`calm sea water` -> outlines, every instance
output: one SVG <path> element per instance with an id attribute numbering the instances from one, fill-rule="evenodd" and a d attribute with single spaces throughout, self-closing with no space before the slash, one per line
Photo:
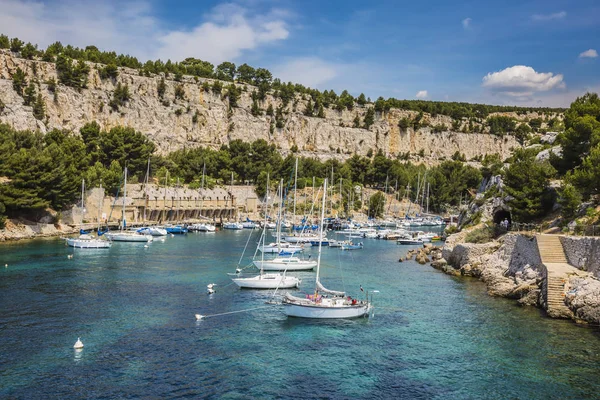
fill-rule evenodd
<path id="1" fill-rule="evenodd" d="M 248 236 L 248 231 L 171 237 L 148 245 L 117 243 L 109 250 L 73 250 L 57 239 L 0 245 L 0 398 L 226 398 L 297 398 L 550 399 L 599 398 L 600 337 L 597 329 L 545 318 L 537 309 L 519 307 L 512 301 L 488 297 L 482 284 L 474 280 L 451 277 L 412 262 L 396 262 L 409 248 L 385 241 L 365 240 L 365 249 L 355 252 L 323 249 L 323 281 L 326 286 L 359 295 L 359 286 L 378 291 L 374 318 L 340 321 L 314 321 L 287 318 L 277 306 L 267 306 L 268 292 L 240 290 L 229 283 L 226 273 L 234 271 Z M 314 284 L 314 273 L 302 273 L 302 290 L 310 291 Z M 211 317 L 197 322 L 193 314 L 212 315 L 258 307 L 253 311 Z M 78 353 L 71 348 L 79 336 L 85 344 L 84 350 Z M 218 283 L 217 292 L 210 296 L 205 292 L 207 283 Z"/>

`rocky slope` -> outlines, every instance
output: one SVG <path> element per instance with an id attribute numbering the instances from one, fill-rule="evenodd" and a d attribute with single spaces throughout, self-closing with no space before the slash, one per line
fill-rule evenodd
<path id="1" fill-rule="evenodd" d="M 452 120 L 446 116 L 425 116 L 431 125 L 446 125 L 448 132 L 433 133 L 430 128 L 422 128 L 416 131 L 411 128 L 400 129 L 397 124 L 402 117 L 414 116 L 417 112 L 395 109 L 377 115 L 375 123 L 368 129 L 352 128 L 355 115 L 363 118 L 369 105 L 341 112 L 331 109 L 325 109 L 326 118 L 307 117 L 302 114 L 306 102 L 298 96 L 295 108 L 290 103 L 283 128 L 274 128 L 273 118 L 265 115 L 255 117 L 251 113 L 253 86 L 239 85 L 243 91 L 237 107 L 228 112 L 227 99 L 210 91 L 204 92 L 201 86 L 205 79 L 182 78 L 185 100 L 175 100 L 175 87 L 181 83 L 166 79 L 166 98 L 170 104 L 164 105 L 157 95 L 157 86 L 162 76 L 143 77 L 135 70 L 120 68 L 116 80 L 100 78 L 97 65 L 91 64 L 87 88 L 79 90 L 59 84 L 56 97 L 45 83 L 50 78 L 57 79 L 55 64 L 18 58 L 8 51 L 0 49 L 0 101 L 6 106 L 0 113 L 0 122 L 7 123 L 18 129 L 38 129 L 44 132 L 54 128 L 77 130 L 87 122 L 95 120 L 105 129 L 120 125 L 130 126 L 145 134 L 156 143 L 161 154 L 185 147 L 207 146 L 216 148 L 235 139 L 250 141 L 263 139 L 276 144 L 284 154 L 296 145 L 302 155 L 323 158 L 344 158 L 353 153 L 364 155 L 370 150 L 383 152 L 393 157 L 411 152 L 411 159 L 433 164 L 450 157 L 458 150 L 469 159 L 492 153 L 499 153 L 504 159 L 519 145 L 512 136 L 499 137 L 495 135 L 451 132 Z M 13 90 L 11 77 L 18 67 L 26 72 L 28 81 L 37 81 L 46 106 L 46 118 L 42 121 L 35 120 L 31 107 L 23 105 L 23 99 Z M 108 105 L 118 82 L 128 85 L 131 98 L 119 111 L 113 111 Z M 265 111 L 270 103 L 275 109 L 281 101 L 268 95 L 265 101 L 260 102 L 260 107 Z M 193 123 L 193 115 L 197 113 L 197 122 Z"/>

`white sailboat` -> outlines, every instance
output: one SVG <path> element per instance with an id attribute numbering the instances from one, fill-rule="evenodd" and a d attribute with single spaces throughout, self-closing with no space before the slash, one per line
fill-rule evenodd
<path id="1" fill-rule="evenodd" d="M 273 273 L 264 273 L 264 269 L 259 267 L 261 272 L 258 275 L 244 276 L 240 274 L 241 270 L 238 268 L 232 280 L 239 288 L 260 289 L 280 289 L 298 287 L 301 282 L 299 278 L 292 276 L 287 276 L 285 270 L 283 274 Z M 264 244 L 264 239 L 266 235 L 266 228 L 263 228 L 260 240 L 259 241 L 259 247 L 261 242 Z M 264 253 L 262 253 L 262 260 L 264 263 Z M 243 257 L 243 253 L 240 259 L 240 264 Z M 252 234 L 251 232 L 248 240 L 248 242 Z"/>
<path id="2" fill-rule="evenodd" d="M 270 253 L 290 255 L 303 251 L 303 246 L 301 245 L 293 244 L 281 241 L 281 231 L 282 225 L 280 222 L 282 221 L 281 214 L 281 203 L 279 203 L 277 223 L 276 232 L 276 242 L 271 243 L 267 244 L 263 243 L 258 249 L 263 253 Z M 281 180 L 278 192 L 280 197 L 283 197 L 283 180 Z M 265 226 L 267 225 L 267 221 L 265 219 Z"/>
<path id="3" fill-rule="evenodd" d="M 83 231 L 80 227 L 80 236 L 77 238 L 67 238 L 66 241 L 68 246 L 76 248 L 87 249 L 94 249 L 111 248 L 111 242 L 94 237 L 87 233 L 83 233 Z M 84 202 L 85 184 L 85 180 L 82 180 L 81 212 L 82 223 L 83 225 L 83 216 L 85 211 Z"/>
<path id="4" fill-rule="evenodd" d="M 286 316 L 305 318 L 330 319 L 350 318 L 367 317 L 372 309 L 372 305 L 368 300 L 368 292 L 366 301 L 359 301 L 345 296 L 345 292 L 330 290 L 324 287 L 319 280 L 321 253 L 322 246 L 320 244 L 318 253 L 315 291 L 313 295 L 309 295 L 305 298 L 294 296 L 289 293 L 285 293 L 282 303 Z M 320 230 L 322 235 L 324 216 L 326 191 L 327 189 L 327 179 L 325 179 L 321 216 L 321 226 Z"/>
<path id="5" fill-rule="evenodd" d="M 314 269 L 317 265 L 316 261 L 307 260 L 303 260 L 297 257 L 289 256 L 291 257 L 277 257 L 271 260 L 256 260 L 253 262 L 256 267 L 268 271 L 281 271 L 285 270 L 290 271 L 308 271 Z"/>
<path id="6" fill-rule="evenodd" d="M 123 196 L 122 219 L 122 224 L 119 231 L 107 232 L 103 235 L 108 239 L 112 241 L 127 242 L 150 242 L 153 240 L 153 236 L 136 232 L 136 231 L 126 231 L 125 206 L 126 199 L 127 171 L 127 167 L 125 167 L 124 172 L 124 187 Z"/>

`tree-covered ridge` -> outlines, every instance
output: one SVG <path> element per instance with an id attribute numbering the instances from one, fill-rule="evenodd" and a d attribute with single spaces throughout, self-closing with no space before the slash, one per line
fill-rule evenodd
<path id="1" fill-rule="evenodd" d="M 438 101 L 385 99 L 380 97 L 374 103 L 362 93 L 355 98 L 346 89 L 339 95 L 333 90 L 320 91 L 297 83 L 285 82 L 273 77 L 271 72 L 264 68 L 256 68 L 244 63 L 238 66 L 230 62 L 224 62 L 216 66 L 209 62 L 190 57 L 180 62 L 149 60 L 143 63 L 135 57 L 103 51 L 92 45 L 82 49 L 70 45 L 64 46 L 59 42 L 53 43 L 43 50 L 30 43 L 25 44 L 17 38 L 10 39 L 5 35 L 0 35 L 0 48 L 8 49 L 24 58 L 30 59 L 39 58 L 48 62 L 55 62 L 59 71 L 59 78 L 63 84 L 78 87 L 86 87 L 82 78 L 86 66 L 80 62 L 88 61 L 105 65 L 100 74 L 102 78 L 115 78 L 118 73 L 117 67 L 126 67 L 138 70 L 141 75 L 165 74 L 177 81 L 181 81 L 184 75 L 248 84 L 256 87 L 255 94 L 257 100 L 264 100 L 267 93 L 272 93 L 275 97 L 280 99 L 284 107 L 294 100 L 296 95 L 300 95 L 310 102 L 310 106 L 303 110 L 308 116 L 320 116 L 324 107 L 340 110 L 373 104 L 375 112 L 382 112 L 397 108 L 436 115 L 446 115 L 458 120 L 465 118 L 484 120 L 492 113 L 511 112 L 522 114 L 533 112 L 544 114 L 561 113 L 562 109 L 488 105 L 457 102 L 442 102 Z M 368 120 L 362 123 L 368 128 L 370 124 Z"/>
<path id="2" fill-rule="evenodd" d="M 168 173 L 171 185 L 177 182 L 198 188 L 204 171 L 211 182 L 218 181 L 228 185 L 232 173 L 236 183 L 250 182 L 257 185 L 257 194 L 264 195 L 268 173 L 273 182 L 283 178 L 290 187 L 294 176 L 295 155 L 291 154 L 284 158 L 274 145 L 260 139 L 252 143 L 235 140 L 217 150 L 202 148 L 181 150 L 162 156 L 154 154 L 155 146 L 143 135 L 130 128 L 117 127 L 105 132 L 95 121 L 82 127 L 79 135 L 56 129 L 44 135 L 38 132 L 17 131 L 5 124 L 0 124 L 0 177 L 7 181 L 0 185 L 0 209 L 8 216 L 35 215 L 49 207 L 60 211 L 78 200 L 81 179 L 85 179 L 88 187 L 97 187 L 101 184 L 114 195 L 122 184 L 123 167 L 127 166 L 132 181 L 144 180 L 148 159 L 151 166 L 151 179 L 163 184 Z M 342 181 L 342 190 L 346 197 L 356 185 L 380 188 L 388 187 L 388 192 L 415 199 L 419 182 L 422 191 L 424 178 L 430 185 L 430 208 L 435 211 L 457 206 L 470 189 L 477 187 L 481 178 L 480 171 L 457 160 L 446 161 L 438 166 L 430 168 L 388 158 L 380 152 L 369 157 L 355 155 L 344 162 L 333 160 L 322 162 L 315 158 L 298 157 L 298 187 L 302 188 L 311 184 L 314 176 L 319 182 L 326 176 L 337 182 Z M 348 205 L 345 198 L 344 211 L 361 207 L 360 203 Z"/>

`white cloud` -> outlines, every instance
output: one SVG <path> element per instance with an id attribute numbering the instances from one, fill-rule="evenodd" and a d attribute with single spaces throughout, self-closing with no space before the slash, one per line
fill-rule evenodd
<path id="1" fill-rule="evenodd" d="M 598 54 L 596 50 L 594 49 L 590 49 L 588 50 L 583 52 L 579 54 L 579 58 L 597 58 L 598 56 Z"/>
<path id="2" fill-rule="evenodd" d="M 567 15 L 566 11 L 562 11 L 558 12 L 549 14 L 535 14 L 531 16 L 532 20 L 537 21 L 547 21 L 564 19 Z"/>
<path id="3" fill-rule="evenodd" d="M 209 20 L 189 30 L 173 31 L 160 36 L 158 40 L 161 44 L 156 53 L 160 57 L 178 60 L 193 56 L 215 63 L 227 60 L 235 60 L 243 51 L 255 49 L 262 45 L 285 39 L 290 35 L 285 22 L 278 14 L 263 16 L 248 16 L 247 10 L 237 5 L 227 4 L 215 8 Z"/>
<path id="4" fill-rule="evenodd" d="M 428 91 L 426 90 L 421 90 L 416 93 L 415 97 L 419 99 L 424 99 L 428 97 Z"/>
<path id="5" fill-rule="evenodd" d="M 555 89 L 562 89 L 566 88 L 562 74 L 544 73 L 538 73 L 532 67 L 520 65 L 516 65 L 497 72 L 489 73 L 484 77 L 482 86 L 488 88 L 494 92 L 504 94 L 513 97 L 525 98 L 530 97 L 537 92 L 543 92 Z"/>
<path id="6" fill-rule="evenodd" d="M 198 15 L 198 24 L 188 29 L 167 29 L 152 13 L 152 3 L 148 0 L 133 2 L 121 2 L 114 0 L 99 2 L 69 0 L 51 3 L 47 0 L 42 0 L 23 2 L 15 0 L 0 0 L 0 25 L 2 33 L 45 46 L 57 40 L 80 47 L 93 44 L 104 50 L 112 50 L 133 55 L 143 60 L 156 58 L 178 60 L 188 57 L 194 57 L 217 63 L 227 60 L 233 61 L 243 53 L 287 38 L 289 34 L 286 19 L 290 16 L 283 10 L 274 9 L 264 14 L 257 14 L 246 8 L 232 3 L 217 6 L 204 15 Z"/>
<path id="7" fill-rule="evenodd" d="M 469 29 L 472 21 L 472 19 L 468 17 L 462 20 L 462 25 L 464 29 Z"/>
<path id="8" fill-rule="evenodd" d="M 341 66 L 333 63 L 328 62 L 316 57 L 302 57 L 289 60 L 281 64 L 272 67 L 273 74 L 278 77 L 284 82 L 290 81 L 295 83 L 297 82 L 309 87 L 315 88 L 332 80 L 338 76 Z"/>

